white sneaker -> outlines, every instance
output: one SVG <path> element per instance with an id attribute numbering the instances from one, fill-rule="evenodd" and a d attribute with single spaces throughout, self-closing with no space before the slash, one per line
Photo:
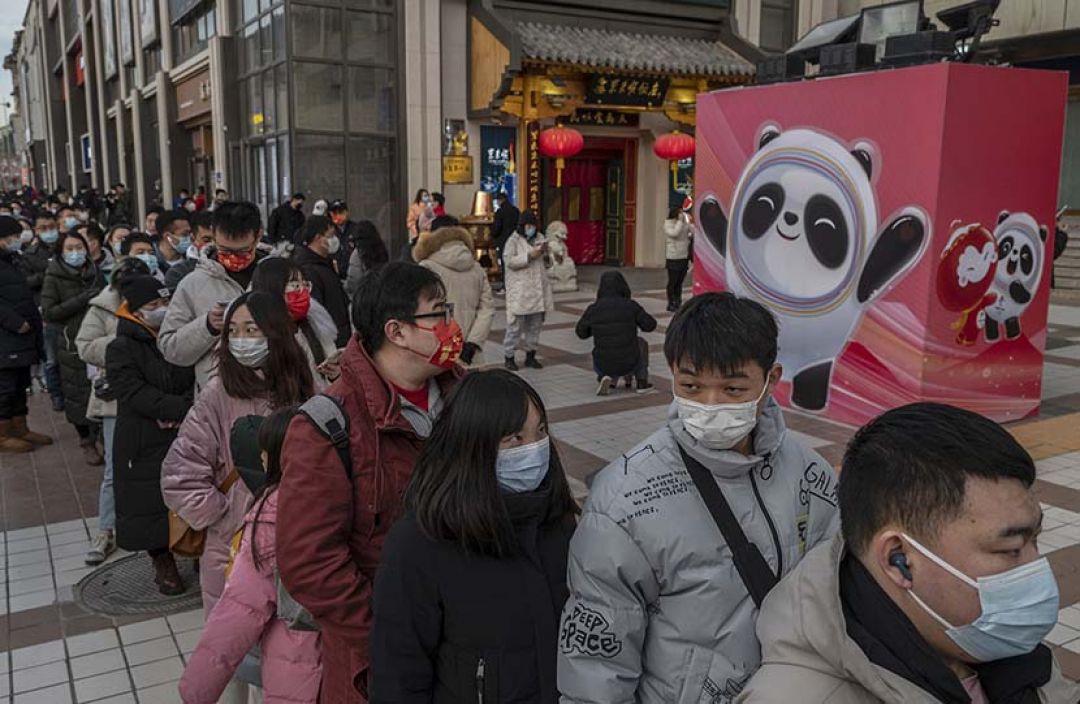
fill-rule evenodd
<path id="1" fill-rule="evenodd" d="M 596 394 L 599 396 L 607 396 L 610 394 L 613 380 L 610 376 L 603 376 L 600 381 Z"/>
<path id="2" fill-rule="evenodd" d="M 102 564 L 116 549 L 115 539 L 113 531 L 106 530 L 98 533 L 92 542 L 91 548 L 86 555 L 85 562 L 87 565 L 94 566 Z"/>

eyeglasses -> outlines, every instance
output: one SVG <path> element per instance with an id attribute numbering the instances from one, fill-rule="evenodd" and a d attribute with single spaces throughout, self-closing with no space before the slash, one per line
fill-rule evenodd
<path id="1" fill-rule="evenodd" d="M 414 315 L 413 320 L 429 319 L 442 318 L 444 322 L 448 324 L 453 319 L 454 305 L 455 304 L 447 302 L 443 310 L 422 314 Z"/>

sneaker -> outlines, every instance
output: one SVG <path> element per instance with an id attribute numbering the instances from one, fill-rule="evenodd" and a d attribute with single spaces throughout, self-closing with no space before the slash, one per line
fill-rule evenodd
<path id="1" fill-rule="evenodd" d="M 641 380 L 637 382 L 636 389 L 636 393 L 641 394 L 649 393 L 654 390 L 654 386 L 649 381 L 645 380 Z"/>
<path id="2" fill-rule="evenodd" d="M 113 531 L 109 530 L 105 530 L 98 533 L 94 539 L 85 559 L 86 564 L 92 566 L 96 566 L 101 564 L 116 550 L 116 546 Z"/>
<path id="3" fill-rule="evenodd" d="M 613 380 L 610 376 L 603 376 L 600 380 L 596 394 L 599 396 L 607 396 L 610 394 Z"/>

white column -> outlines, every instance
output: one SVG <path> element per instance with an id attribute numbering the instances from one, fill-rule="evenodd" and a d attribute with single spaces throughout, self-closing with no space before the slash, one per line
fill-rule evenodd
<path id="1" fill-rule="evenodd" d="M 442 119 L 441 98 L 440 15 L 439 0 L 403 0 L 402 20 L 407 28 L 405 49 L 406 55 L 406 142 L 405 146 L 408 166 L 407 179 L 409 198 L 421 187 L 437 191 L 441 187 L 441 123 Z"/>

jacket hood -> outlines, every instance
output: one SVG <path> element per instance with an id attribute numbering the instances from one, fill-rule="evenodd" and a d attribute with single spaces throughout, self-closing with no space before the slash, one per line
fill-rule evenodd
<path id="1" fill-rule="evenodd" d="M 471 253 L 474 247 L 473 239 L 466 229 L 459 227 L 444 227 L 432 232 L 422 234 L 413 250 L 413 259 L 418 263 L 440 252 L 445 246 L 455 243 L 462 243 L 469 256 L 469 269 L 474 260 Z M 464 271 L 466 267 L 459 268 L 450 264 L 444 259 L 435 259 L 441 264 L 457 271 Z M 451 260 L 456 262 L 461 254 L 455 254 Z M 459 251 L 461 247 L 454 247 L 455 251 Z"/>
<path id="2" fill-rule="evenodd" d="M 686 432 L 678 415 L 678 405 L 674 400 L 669 408 L 668 419 L 668 426 L 680 446 L 688 453 L 715 474 L 724 477 L 734 477 L 746 474 L 759 464 L 763 458 L 776 452 L 786 433 L 786 425 L 780 407 L 774 399 L 770 397 L 753 431 L 753 454 L 746 456 L 732 450 L 713 450 L 705 447 Z"/>
<path id="3" fill-rule="evenodd" d="M 99 308 L 109 313 L 115 314 L 121 303 L 120 293 L 111 286 L 105 288 L 96 296 L 89 301 L 89 306 Z"/>
<path id="4" fill-rule="evenodd" d="M 629 299 L 632 297 L 630 287 L 621 273 L 617 271 L 608 271 L 602 275 L 599 283 L 597 295 L 598 299 L 615 297 Z"/>
<path id="5" fill-rule="evenodd" d="M 310 304 L 307 316 L 307 320 L 311 324 L 319 338 L 324 340 L 328 340 L 332 343 L 336 340 L 338 331 L 337 327 L 326 308 L 318 301 L 313 296 L 310 300 Z"/>

